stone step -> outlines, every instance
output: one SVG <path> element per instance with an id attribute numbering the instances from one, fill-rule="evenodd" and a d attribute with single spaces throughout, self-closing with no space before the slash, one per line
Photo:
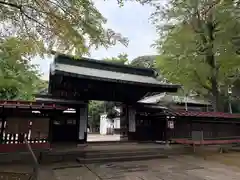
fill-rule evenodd
<path id="1" fill-rule="evenodd" d="M 137 155 L 139 156 L 144 155 L 142 156 L 147 155 L 152 155 L 159 154 L 159 153 L 164 151 L 162 150 L 155 150 L 149 149 L 151 150 L 142 150 L 128 151 L 124 151 L 108 152 L 86 152 L 84 155 L 85 158 L 104 158 L 113 157 L 130 156 Z"/>
<path id="2" fill-rule="evenodd" d="M 45 164 L 61 162 L 67 161 L 76 162 L 76 158 L 100 158 L 119 157 L 124 156 L 122 157 L 137 155 L 135 156 L 153 155 L 162 154 L 169 155 L 176 154 L 180 154 L 190 152 L 181 146 L 174 146 L 171 148 L 162 147 L 158 146 L 155 147 L 150 145 L 149 147 L 144 145 L 144 146 L 140 145 L 134 146 L 136 145 L 128 146 L 119 146 L 119 148 L 113 147 L 110 145 L 107 147 L 95 147 L 82 148 L 78 148 L 62 150 L 56 150 L 40 152 L 35 152 L 38 159 L 41 164 Z M 14 163 L 19 164 L 32 164 L 33 160 L 31 154 L 27 153 L 20 152 L 18 153 L 0 153 L 0 164 L 10 164 Z"/>
<path id="3" fill-rule="evenodd" d="M 124 157 L 129 157 L 138 156 L 142 157 L 147 156 L 153 156 L 164 155 L 168 156 L 173 155 L 185 154 L 189 152 L 184 148 L 170 148 L 172 147 L 166 148 L 152 148 L 132 149 L 121 149 L 117 150 L 115 149 L 105 150 L 107 149 L 97 151 L 95 150 L 74 151 L 58 152 L 47 152 L 43 154 L 40 162 L 41 164 L 50 163 L 66 162 L 70 161 L 74 162 L 77 158 L 88 159 L 93 159 L 97 158 L 108 159 L 111 157 L 113 158 Z"/>
<path id="4" fill-rule="evenodd" d="M 62 153 L 64 152 L 59 153 L 53 152 L 46 153 L 43 155 L 42 156 L 40 163 L 42 164 L 49 163 L 53 163 L 67 161 L 75 161 L 77 157 L 87 158 L 100 158 L 119 157 L 130 157 L 134 155 L 140 156 L 151 155 L 159 154 L 159 152 L 163 152 L 162 151 L 150 149 L 149 150 L 145 149 L 146 150 L 139 150 L 131 151 L 127 150 L 121 151 L 97 151 L 75 152 L 70 152 Z"/>
<path id="5" fill-rule="evenodd" d="M 75 160 L 81 164 L 88 164 L 99 163 L 116 162 L 133 161 L 139 161 L 144 160 L 157 159 L 168 158 L 168 156 L 163 154 L 155 154 L 153 155 L 139 155 L 127 156 L 111 157 L 112 156 L 106 157 L 90 158 L 84 158 L 80 157 Z"/>
<path id="6" fill-rule="evenodd" d="M 74 161 L 77 159 L 75 158 L 79 156 L 79 154 L 75 154 L 75 153 L 72 154 L 68 153 L 70 154 L 66 154 L 50 155 L 42 156 L 41 161 L 40 159 L 40 164 L 47 164 L 52 163 L 67 162 Z"/>
<path id="7" fill-rule="evenodd" d="M 10 153 L 0 153 L 0 165 L 3 164 L 33 164 L 33 159 L 31 154 L 27 152 L 14 152 Z M 38 157 L 40 153 L 39 152 L 35 152 L 36 156 Z"/>
<path id="8" fill-rule="evenodd" d="M 84 156 L 92 156 L 90 157 L 99 156 L 113 156 L 122 155 L 131 154 L 129 155 L 136 154 L 152 154 L 162 152 L 164 152 L 164 150 L 158 149 L 144 149 L 140 150 L 132 150 L 116 151 L 106 151 L 90 152 L 92 151 L 88 152 L 85 152 Z"/>

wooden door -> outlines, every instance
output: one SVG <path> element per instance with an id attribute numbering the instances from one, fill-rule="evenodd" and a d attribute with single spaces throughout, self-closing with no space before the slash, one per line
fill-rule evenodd
<path id="1" fill-rule="evenodd" d="M 59 120 L 53 120 L 52 123 L 52 142 L 77 142 L 78 138 L 78 131 L 77 124 L 75 119 L 61 118 L 57 119 Z"/>
<path id="2" fill-rule="evenodd" d="M 153 121 L 152 119 L 152 124 L 153 132 L 154 140 L 157 141 L 165 141 L 166 139 L 166 123 L 165 119 L 154 119 Z"/>
<path id="3" fill-rule="evenodd" d="M 153 131 L 151 123 L 152 123 L 152 120 L 148 119 L 140 119 L 140 118 L 136 120 L 136 128 L 137 140 L 142 141 L 152 141 L 153 139 Z"/>

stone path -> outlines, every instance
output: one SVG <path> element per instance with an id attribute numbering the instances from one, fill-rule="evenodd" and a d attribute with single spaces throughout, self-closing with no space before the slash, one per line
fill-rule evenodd
<path id="1" fill-rule="evenodd" d="M 152 180 L 240 180 L 240 169 L 223 165 L 218 163 L 206 161 L 197 158 L 186 156 L 181 157 L 177 157 L 166 159 L 151 160 L 147 161 L 125 162 L 126 163 L 121 162 L 104 164 L 93 164 L 85 166 L 79 168 L 75 168 L 63 169 L 55 170 L 56 177 L 60 180 L 80 180 L 84 179 L 91 180 Z"/>
<path id="2" fill-rule="evenodd" d="M 88 142 L 93 142 L 106 141 L 104 142 L 109 141 L 120 141 L 120 135 L 108 135 L 92 134 L 88 134 L 87 139 Z"/>
<path id="3" fill-rule="evenodd" d="M 99 164 L 91 164 L 82 166 L 75 162 L 69 163 L 64 163 L 56 164 L 46 167 L 48 169 L 55 169 L 52 171 L 43 171 L 42 179 L 47 180 L 52 180 L 56 179 L 61 180 L 240 180 L 240 168 L 228 166 L 215 162 L 203 160 L 203 159 L 190 156 L 176 156 L 165 159 L 159 159 L 143 161 L 126 162 L 122 162 Z M 5 166 L 0 166 L 0 170 L 8 172 L 16 172 L 31 172 L 31 167 Z M 8 177 L 9 180 L 24 180 L 29 178 L 28 176 L 24 177 L 20 177 L 15 175 L 11 178 Z M 6 180 L 6 173 L 0 174 L 0 179 Z"/>

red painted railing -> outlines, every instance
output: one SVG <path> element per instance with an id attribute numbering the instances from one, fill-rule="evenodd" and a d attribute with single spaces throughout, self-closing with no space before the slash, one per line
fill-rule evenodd
<path id="1" fill-rule="evenodd" d="M 172 143 L 173 142 L 181 144 L 194 145 L 192 144 L 199 145 L 213 145 L 228 144 L 240 143 L 240 138 L 238 139 L 232 139 L 228 138 L 230 139 L 218 140 L 220 139 L 210 140 L 205 140 L 197 141 L 186 139 L 172 139 Z"/>

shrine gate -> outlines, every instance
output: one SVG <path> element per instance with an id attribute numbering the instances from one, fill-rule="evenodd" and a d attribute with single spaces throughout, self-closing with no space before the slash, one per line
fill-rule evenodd
<path id="1" fill-rule="evenodd" d="M 73 143 L 78 144 L 87 142 L 88 104 L 88 100 L 100 100 L 121 102 L 121 120 L 120 124 L 121 130 L 121 139 L 127 139 L 132 140 L 136 139 L 136 110 L 135 106 L 136 102 L 148 94 L 154 92 L 176 92 L 180 85 L 167 84 L 157 80 L 155 71 L 151 69 L 141 68 L 88 59 L 82 58 L 77 60 L 74 58 L 64 55 L 57 55 L 50 68 L 48 93 L 38 95 L 35 102 L 19 101 L 4 101 L 0 102 L 0 118 L 1 130 L 0 134 L 1 144 L 0 151 L 8 151 L 21 149 L 25 149 L 24 138 L 27 138 L 28 142 L 31 143 L 33 148 L 49 148 L 51 144 L 58 143 Z"/>
<path id="2" fill-rule="evenodd" d="M 122 105 L 120 125 L 122 134 L 122 139 L 127 136 L 130 141 L 136 133 L 135 117 L 136 111 L 134 104 L 143 97 L 150 93 L 172 92 L 176 92 L 180 86 L 171 84 L 164 83 L 156 79 L 157 78 L 155 70 L 144 68 L 138 68 L 130 66 L 111 63 L 83 58 L 77 59 L 64 55 L 57 55 L 54 60 L 50 68 L 48 97 L 49 95 L 51 98 L 80 101 L 79 102 L 91 100 L 99 100 L 121 102 Z M 83 106 L 75 108 L 78 115 L 77 121 L 79 122 L 78 144 L 86 142 L 87 134 L 88 108 L 87 103 Z"/>

